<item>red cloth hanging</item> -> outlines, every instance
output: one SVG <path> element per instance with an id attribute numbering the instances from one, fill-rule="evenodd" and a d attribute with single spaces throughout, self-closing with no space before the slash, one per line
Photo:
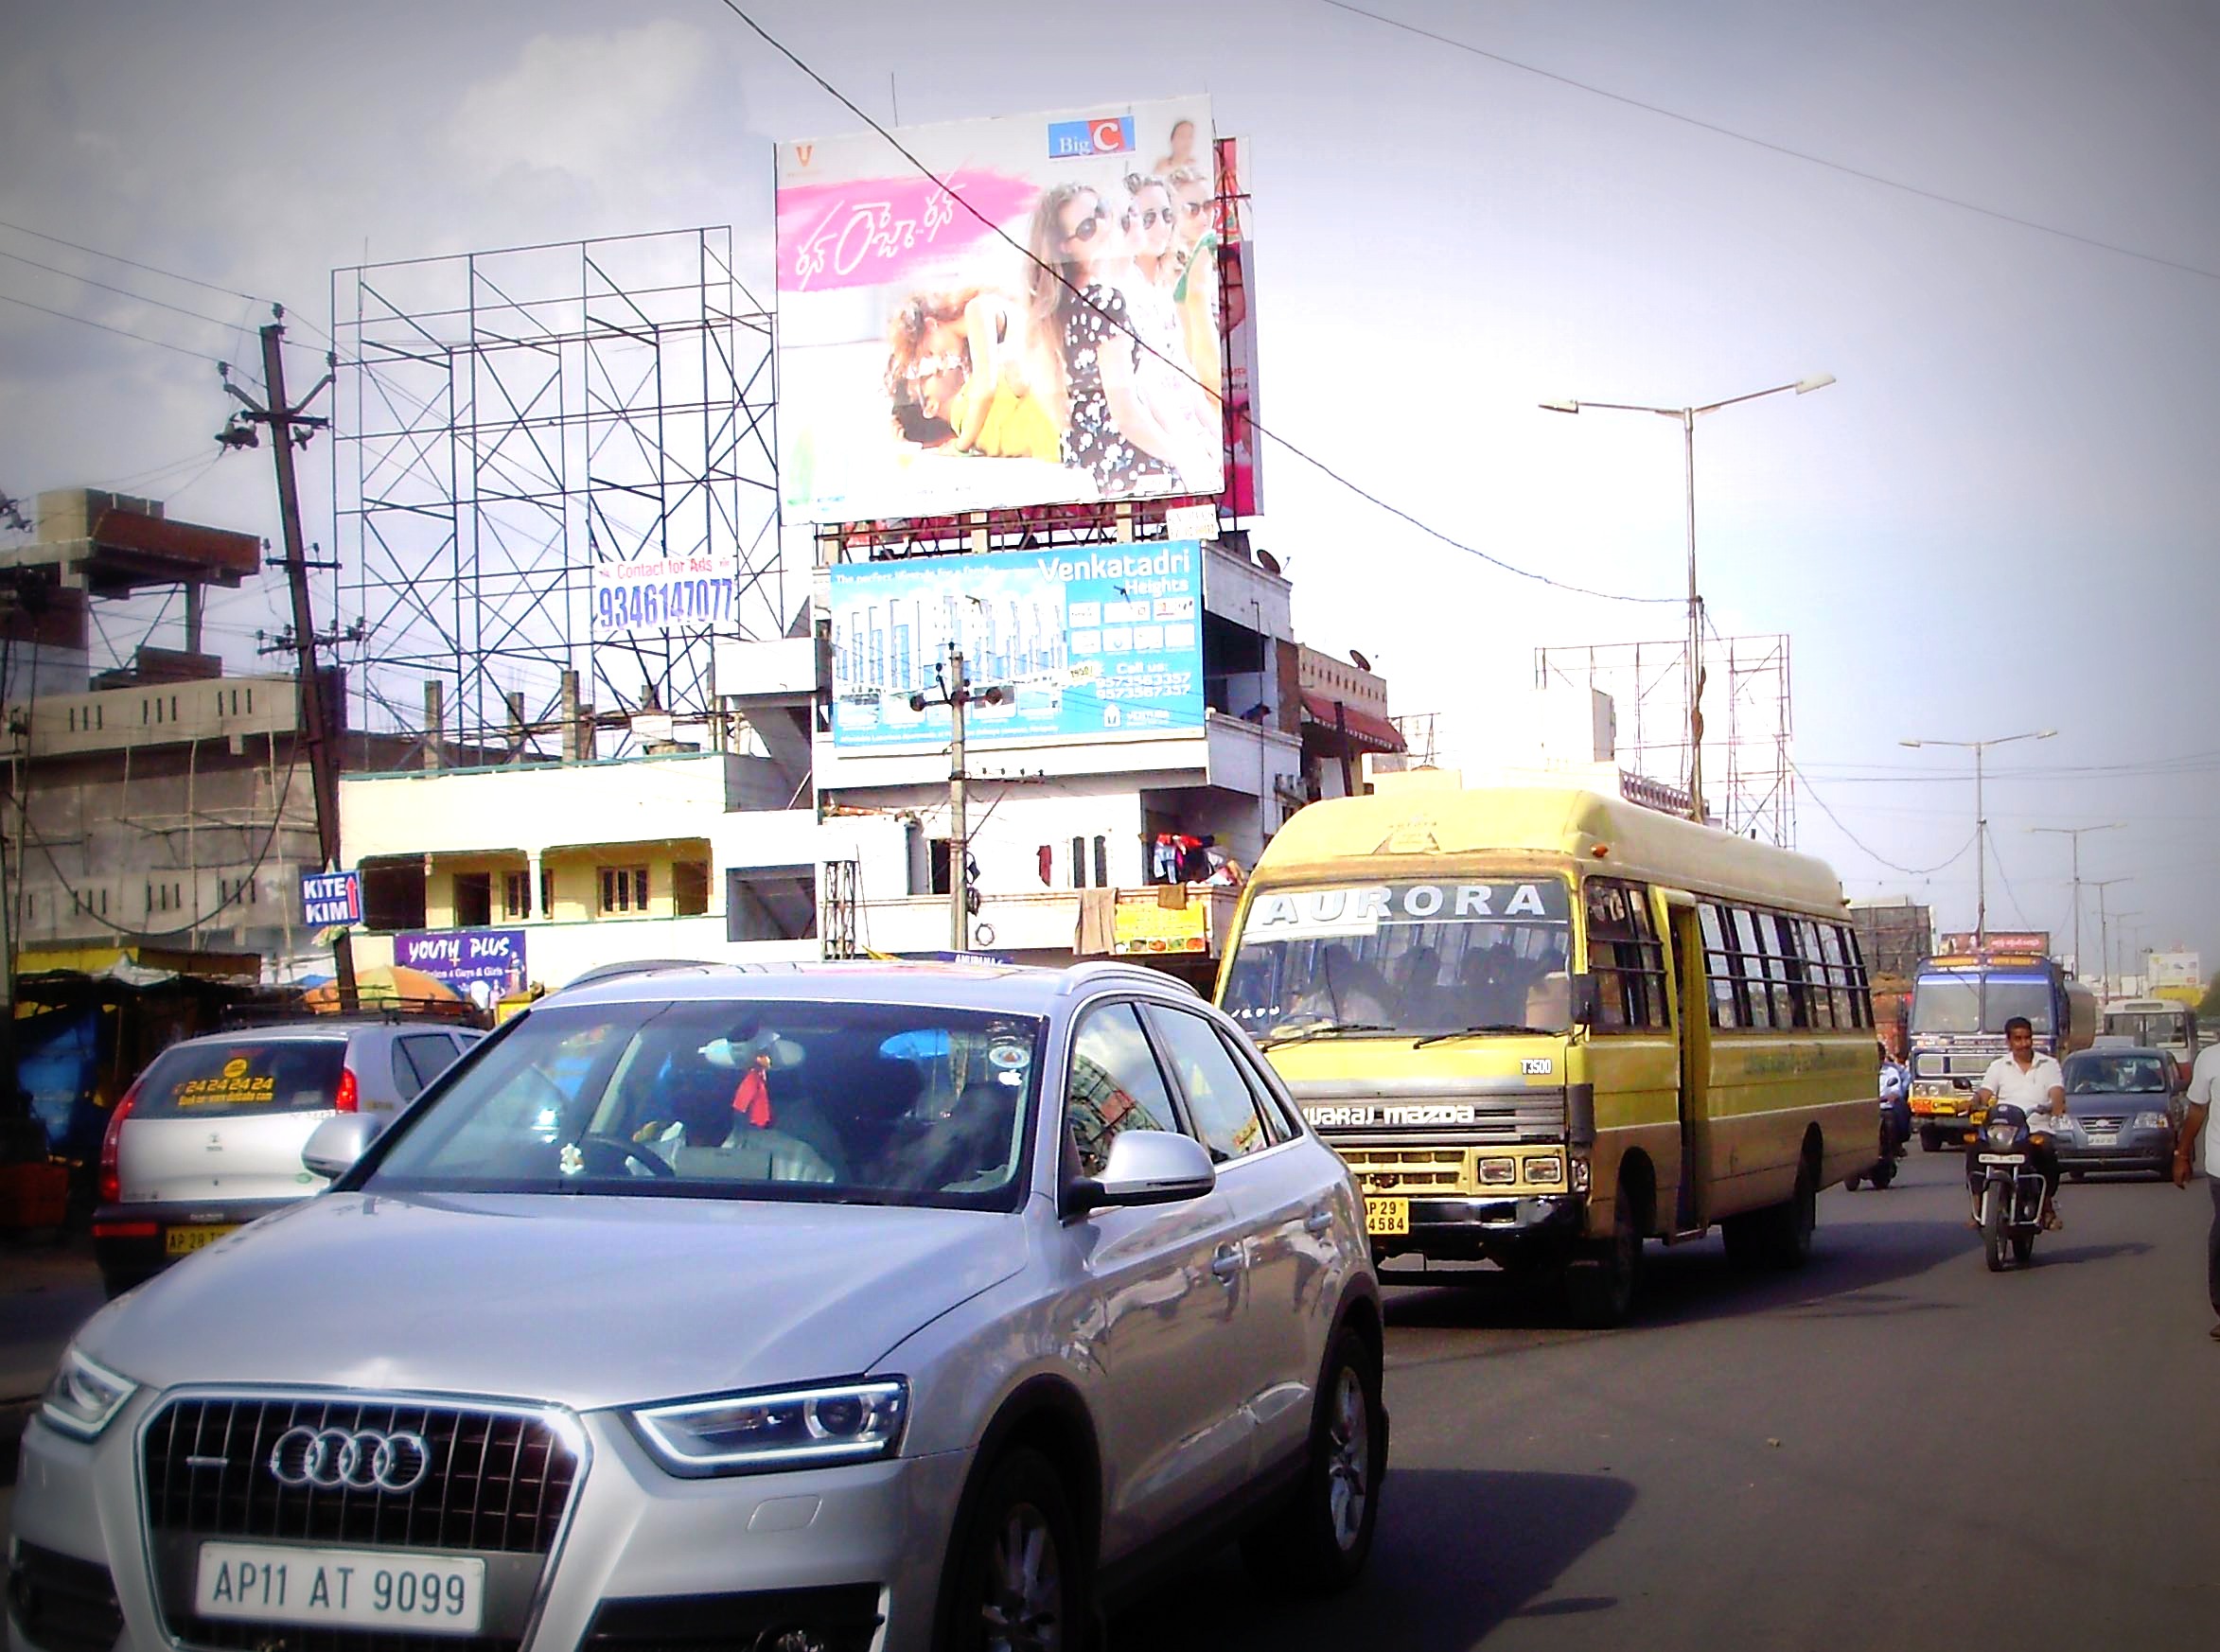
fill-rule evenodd
<path id="1" fill-rule="evenodd" d="M 756 1128 L 768 1130 L 773 1122 L 766 1071 L 762 1066 L 752 1064 L 737 1085 L 732 1100 L 732 1110 L 742 1115 L 748 1123 Z"/>

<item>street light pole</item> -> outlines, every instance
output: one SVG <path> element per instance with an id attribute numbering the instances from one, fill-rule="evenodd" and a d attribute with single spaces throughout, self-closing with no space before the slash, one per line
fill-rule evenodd
<path id="1" fill-rule="evenodd" d="M 2109 945 L 2109 920 L 2105 891 L 2114 885 L 2134 881 L 2131 876 L 2120 876 L 2104 880 L 2092 880 L 2091 886 L 2098 890 L 2100 912 L 2100 965 L 2099 979 L 2100 991 L 2109 997 L 2108 977 L 2111 967 Z"/>
<path id="2" fill-rule="evenodd" d="M 1591 409 L 1648 413 L 1680 421 L 1683 431 L 1685 487 L 1687 613 L 1686 712 L 1689 746 L 1688 782 L 1690 817 L 1700 824 L 1706 817 L 1702 793 L 1700 744 L 1702 729 L 1701 601 L 1698 586 L 1694 431 L 1697 417 L 1740 403 L 1792 391 L 1800 395 L 1837 382 L 1831 374 L 1823 374 L 1700 406 L 1671 408 L 1572 399 L 1539 403 L 1542 410 L 1575 414 Z"/>
<path id="3" fill-rule="evenodd" d="M 2072 855 L 2072 917 L 2075 972 L 2077 978 L 2083 971 L 2084 960 L 2079 924 L 2081 916 L 2080 898 L 2081 882 L 2078 860 L 2079 840 L 2082 835 L 2105 830 L 2122 829 L 2125 823 L 2112 822 L 2097 825 L 2070 828 L 2030 828 L 2031 832 L 2037 835 L 2062 835 L 2070 837 Z M 2106 961 L 2100 958 L 2100 976 Z"/>
<path id="4" fill-rule="evenodd" d="M 1985 786 L 1984 755 L 1987 747 L 2022 740 L 2053 738 L 2057 730 L 2045 729 L 1978 741 L 1961 741 L 1929 739 L 1902 739 L 1899 745 L 1915 749 L 1930 746 L 1971 749 L 1974 755 L 1976 786 L 1977 924 L 1975 935 L 1977 954 L 1985 949 L 1985 854 L 1988 837 L 1985 812 Z"/>

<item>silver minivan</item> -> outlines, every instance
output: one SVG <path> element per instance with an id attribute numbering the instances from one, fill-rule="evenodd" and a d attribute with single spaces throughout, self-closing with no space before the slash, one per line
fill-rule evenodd
<path id="1" fill-rule="evenodd" d="M 94 1239 L 104 1284 L 113 1296 L 250 1221 L 322 1189 L 327 1182 L 304 1169 L 301 1151 L 317 1126 L 339 1113 L 357 1112 L 383 1120 L 398 1113 L 483 1034 L 469 1028 L 407 1021 L 317 1020 L 220 1032 L 185 1040 L 161 1053 L 116 1106 L 104 1137 Z"/>

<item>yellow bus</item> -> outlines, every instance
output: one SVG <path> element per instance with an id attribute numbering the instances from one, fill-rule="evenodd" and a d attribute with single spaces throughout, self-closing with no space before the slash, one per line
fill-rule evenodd
<path id="1" fill-rule="evenodd" d="M 1376 794 L 1305 807 L 1272 840 L 1245 889 L 1217 995 L 1280 1072 L 1313 1126 L 1348 1159 L 1362 1185 L 1376 1254 L 1561 1269 L 1575 1316 L 1588 1325 L 1620 1322 L 1634 1301 L 1645 1239 L 1693 1240 L 1718 1224 L 1735 1257 L 1793 1267 L 1809 1256 L 1819 1190 L 1872 1165 L 1879 1135 L 1876 1041 L 1865 972 L 1837 879 L 1822 862 L 1589 792 L 1535 788 L 1460 789 L 1453 776 L 1419 772 Z"/>

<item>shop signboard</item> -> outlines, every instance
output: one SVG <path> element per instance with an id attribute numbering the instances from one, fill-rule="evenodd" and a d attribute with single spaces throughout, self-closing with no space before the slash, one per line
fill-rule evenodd
<path id="1" fill-rule="evenodd" d="M 699 554 L 645 558 L 632 561 L 597 560 L 592 569 L 590 628 L 595 640 L 678 630 L 729 629 L 732 621 L 738 560 L 734 554 Z"/>
<path id="2" fill-rule="evenodd" d="M 1168 954 L 1201 954 L 1208 951 L 1208 900 L 1198 897 L 1177 906 L 1168 906 L 1154 899 L 1118 902 L 1113 916 L 1113 951 L 1119 956 L 1149 956 Z"/>
<path id="3" fill-rule="evenodd" d="M 781 144 L 776 160 L 780 477 L 786 521 L 831 523 L 1112 500 L 1216 495 L 1225 487 L 1225 424 L 1218 401 L 1225 372 L 1220 161 L 1207 97 L 896 130 L 922 172 L 876 132 Z"/>
<path id="4" fill-rule="evenodd" d="M 939 749 L 950 743 L 951 714 L 943 691 L 943 673 L 951 646 L 961 650 L 973 697 L 966 707 L 966 740 L 972 747 L 1201 735 L 1206 728 L 1201 636 L 1203 579 L 1200 543 L 1179 540 L 837 565 L 828 571 L 834 662 L 833 744 L 840 753 Z"/>
<path id="5" fill-rule="evenodd" d="M 361 923 L 363 915 L 360 873 L 355 870 L 329 872 L 303 872 L 300 881 L 305 922 L 310 928 Z"/>
<path id="6" fill-rule="evenodd" d="M 415 970 L 443 983 L 460 997 L 484 1005 L 526 990 L 526 931 L 520 928 L 454 930 L 401 934 L 395 940 L 394 961 L 396 966 Z"/>

